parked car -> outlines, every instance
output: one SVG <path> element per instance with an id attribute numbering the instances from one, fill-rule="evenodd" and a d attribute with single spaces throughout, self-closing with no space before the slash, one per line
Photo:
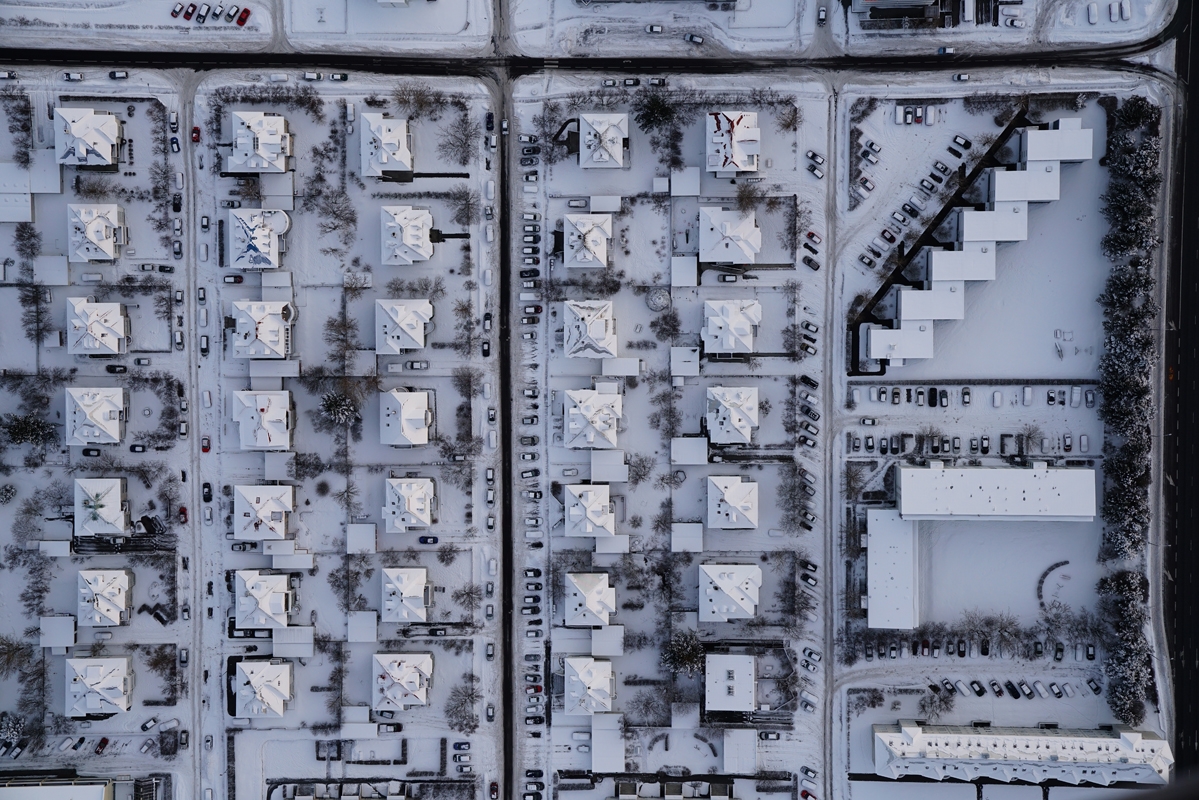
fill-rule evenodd
<path id="1" fill-rule="evenodd" d="M 437 544 L 439 541 L 438 537 L 434 536 L 420 536 L 418 540 L 420 544 L 430 545 L 433 544 Z"/>
<path id="2" fill-rule="evenodd" d="M 699 45 L 703 45 L 704 39 L 702 36 L 692 33 L 688 33 L 684 36 L 684 40 L 687 42 Z"/>

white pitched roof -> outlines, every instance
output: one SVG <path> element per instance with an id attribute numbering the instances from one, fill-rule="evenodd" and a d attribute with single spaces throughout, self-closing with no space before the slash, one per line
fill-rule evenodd
<path id="1" fill-rule="evenodd" d="M 82 388 L 68 387 L 66 391 L 66 405 L 65 444 L 70 445 L 111 444 L 121 443 L 124 425 L 125 394 L 123 389 L 112 387 Z"/>
<path id="2" fill-rule="evenodd" d="M 385 490 L 385 505 L 381 513 L 387 524 L 386 531 L 402 533 L 412 528 L 426 528 L 432 525 L 432 517 L 436 493 L 433 481 L 427 478 L 387 479 Z"/>
<path id="3" fill-rule="evenodd" d="M 125 501 L 125 481 L 119 478 L 95 478 L 91 479 L 76 479 L 74 483 L 75 536 L 126 536 L 130 527 L 129 509 Z"/>
<path id="4" fill-rule="evenodd" d="M 432 417 L 429 392 L 421 391 L 403 391 L 395 389 L 380 394 L 380 438 L 382 444 L 397 446 L 418 446 L 428 444 Z"/>
<path id="5" fill-rule="evenodd" d="M 616 322 L 612 302 L 604 300 L 587 300 L 585 301 L 565 301 L 564 306 L 564 346 L 566 357 L 585 358 L 617 358 Z"/>
<path id="6" fill-rule="evenodd" d="M 78 263 L 114 260 L 119 254 L 118 247 L 126 242 L 123 208 L 115 204 L 68 204 L 68 261 Z"/>
<path id="7" fill-rule="evenodd" d="M 746 213 L 714 206 L 704 206 L 700 208 L 699 261 L 704 263 L 752 265 L 762 246 L 762 233 L 756 222 L 756 214 L 752 211 Z"/>
<path id="8" fill-rule="evenodd" d="M 623 140 L 628 138 L 628 114 L 602 113 L 580 114 L 579 125 L 579 163 L 581 168 L 621 168 L 623 164 Z"/>
<path id="9" fill-rule="evenodd" d="M 565 670 L 564 715 L 587 715 L 611 711 L 615 684 L 612 662 L 586 657 L 568 657 L 564 659 Z"/>
<path id="10" fill-rule="evenodd" d="M 237 662 L 235 670 L 236 717 L 282 717 L 292 697 L 292 663 L 277 659 L 265 660 L 245 660 Z"/>
<path id="11" fill-rule="evenodd" d="M 240 540 L 281 540 L 287 538 L 288 516 L 295 509 L 295 487 L 288 485 L 265 486 L 253 485 L 234 486 L 234 505 L 233 522 L 234 538 Z"/>
<path id="12" fill-rule="evenodd" d="M 128 570 L 79 570 L 78 575 L 78 605 L 77 618 L 79 626 L 103 627 L 118 626 L 126 623 L 132 600 L 131 592 L 133 581 L 133 574 Z"/>
<path id="13" fill-rule="evenodd" d="M 758 527 L 758 483 L 745 480 L 740 476 L 709 476 L 707 486 L 707 527 L 719 529 L 752 529 Z"/>
<path id="14" fill-rule="evenodd" d="M 433 655 L 428 653 L 406 653 L 402 654 L 374 654 L 373 699 L 372 707 L 377 711 L 387 710 L 402 711 L 411 706 L 427 705 L 433 669 Z"/>
<path id="15" fill-rule="evenodd" d="M 384 206 L 380 208 L 381 220 L 382 263 L 386 265 L 410 265 L 417 261 L 429 260 L 433 253 L 433 245 L 430 238 L 433 220 L 430 210 L 408 206 Z"/>
<path id="16" fill-rule="evenodd" d="M 708 353 L 752 353 L 754 348 L 754 329 L 762 321 L 762 306 L 757 300 L 705 300 L 704 308 L 705 320 L 701 332 L 701 339 Z"/>
<path id="17" fill-rule="evenodd" d="M 233 147 L 225 168 L 230 172 L 282 173 L 288 171 L 288 158 L 292 153 L 293 136 L 288 132 L 288 124 L 285 117 L 277 114 L 254 111 L 232 111 L 233 130 Z"/>
<path id="18" fill-rule="evenodd" d="M 753 655 L 709 654 L 705 656 L 705 711 L 734 711 L 751 712 L 755 710 L 755 687 L 756 665 L 755 659 Z"/>
<path id="19" fill-rule="evenodd" d="M 407 351 L 424 348 L 426 344 L 426 325 L 432 321 L 434 310 L 431 302 L 426 299 L 377 299 L 375 305 L 375 350 L 378 355 L 388 355 L 403 354 Z"/>
<path id="20" fill-rule="evenodd" d="M 127 657 L 107 657 L 103 658 L 66 658 L 65 663 L 66 695 L 65 712 L 68 717 L 80 718 L 90 715 L 105 715 L 129 711 L 133 681 L 131 659 Z"/>
<path id="21" fill-rule="evenodd" d="M 565 498 L 566 502 L 565 515 L 566 528 L 565 536 L 608 536 L 615 535 L 614 516 L 610 499 L 610 487 L 606 484 L 581 484 L 565 486 Z"/>
<path id="22" fill-rule="evenodd" d="M 565 214 L 564 219 L 565 250 L 564 265 L 568 267 L 606 267 L 608 262 L 608 242 L 612 237 L 612 214 Z"/>
<path id="23" fill-rule="evenodd" d="M 233 394 L 234 418 L 239 423 L 240 445 L 243 450 L 288 450 L 291 446 L 291 396 L 289 391 L 238 391 Z"/>
<path id="24" fill-rule="evenodd" d="M 98 303 L 87 297 L 68 297 L 67 342 L 68 353 L 87 355 L 117 355 L 127 352 L 128 320 L 120 303 Z"/>
<path id="25" fill-rule="evenodd" d="M 290 228 L 290 217 L 285 211 L 278 209 L 261 209 L 246 208 L 229 210 L 229 249 L 230 267 L 247 270 L 277 269 L 281 267 L 281 238 Z"/>
<path id="26" fill-rule="evenodd" d="M 391 118 L 377 112 L 365 112 L 360 115 L 361 119 L 360 148 L 361 176 L 381 176 L 386 172 L 411 172 L 413 168 L 413 159 L 410 147 L 407 119 Z"/>
<path id="27" fill-rule="evenodd" d="M 292 598 L 287 574 L 270 574 L 255 570 L 237 570 L 235 576 L 236 627 L 246 629 L 277 628 L 287 627 L 289 612 L 292 606 Z"/>
<path id="28" fill-rule="evenodd" d="M 386 568 L 382 570 L 382 606 L 381 621 L 386 622 L 427 622 L 427 610 L 425 600 L 425 592 L 427 584 L 427 569 L 410 567 L 408 568 Z"/>
<path id="29" fill-rule="evenodd" d="M 618 393 L 602 393 L 596 389 L 566 390 L 565 411 L 565 420 L 566 447 L 575 449 L 598 448 L 602 449 L 615 448 L 617 444 L 617 426 L 622 414 L 622 396 Z"/>
<path id="30" fill-rule="evenodd" d="M 699 620 L 705 622 L 726 622 L 733 619 L 749 619 L 755 617 L 762 580 L 762 569 L 756 565 L 732 564 L 701 564 L 699 568 Z"/>
<path id="31" fill-rule="evenodd" d="M 568 573 L 566 577 L 567 603 L 565 613 L 565 622 L 566 626 L 587 627 L 609 625 L 609 615 L 616 612 L 615 588 L 609 585 L 609 575 L 605 573 Z"/>
<path id="32" fill-rule="evenodd" d="M 717 111 L 706 114 L 707 160 L 707 169 L 718 174 L 750 171 L 757 171 L 761 144 L 761 133 L 756 112 L 733 111 Z"/>
<path id="33" fill-rule="evenodd" d="M 735 387 L 713 386 L 706 390 L 707 409 L 706 420 L 709 438 L 711 442 L 719 444 L 752 444 L 753 429 L 759 426 L 759 396 L 757 387 Z"/>
<path id="34" fill-rule="evenodd" d="M 56 107 L 54 111 L 56 157 L 57 163 L 73 166 L 107 166 L 117 163 L 122 124 L 112 112 L 97 112 L 92 109 Z"/>
<path id="35" fill-rule="evenodd" d="M 968 519 L 1017 521 L 1030 520 L 1090 521 L 1096 516 L 1097 486 L 1095 470 L 1084 468 L 1049 468 L 1045 462 L 1033 462 L 1032 468 L 1004 467 L 974 467 L 948 468 L 942 461 L 932 460 L 927 467 L 900 467 L 897 488 L 900 513 L 905 520 Z"/>
<path id="36" fill-rule="evenodd" d="M 233 339 L 233 356 L 244 358 L 264 358 L 281 359 L 290 356 L 292 348 L 292 326 L 296 317 L 296 308 L 288 301 L 252 301 L 246 300 L 233 302 L 233 314 L 236 324 Z"/>

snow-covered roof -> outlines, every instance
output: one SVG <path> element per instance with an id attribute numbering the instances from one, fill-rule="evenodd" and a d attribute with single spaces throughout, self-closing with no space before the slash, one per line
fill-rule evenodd
<path id="1" fill-rule="evenodd" d="M 1082 128 L 1082 119 L 1077 117 L 1060 118 L 1053 122 L 1048 129 L 1029 127 L 1022 129 L 1020 137 L 1020 157 L 1022 162 L 1078 162 L 1091 159 L 1093 154 L 1093 130 Z"/>
<path id="2" fill-rule="evenodd" d="M 738 172 L 757 171 L 761 144 L 761 133 L 756 112 L 734 111 L 716 111 L 706 114 L 707 158 L 707 168 L 718 175 L 730 177 Z"/>
<path id="3" fill-rule="evenodd" d="M 292 330 L 296 317 L 296 309 L 292 303 L 285 301 L 245 301 L 233 301 L 233 315 L 236 325 L 233 337 L 233 356 L 244 358 L 263 358 L 280 359 L 289 357 L 292 350 Z"/>
<path id="4" fill-rule="evenodd" d="M 699 621 L 704 622 L 726 622 L 733 619 L 750 619 L 755 616 L 762 579 L 762 569 L 756 565 L 734 564 L 700 564 L 699 569 Z"/>
<path id="5" fill-rule="evenodd" d="M 232 111 L 233 131 L 233 146 L 226 165 L 227 172 L 281 173 L 288 171 L 288 158 L 292 155 L 293 137 L 289 130 L 286 118 L 276 113 L 252 111 Z"/>
<path id="6" fill-rule="evenodd" d="M 585 300 L 583 301 L 565 301 L 564 306 L 564 349 L 567 357 L 582 358 L 617 358 L 617 338 L 613 302 L 604 300 Z"/>
<path id="7" fill-rule="evenodd" d="M 752 529 L 758 527 L 758 484 L 738 476 L 709 476 L 707 484 L 707 527 L 718 529 Z"/>
<path id="8" fill-rule="evenodd" d="M 930 281 L 926 289 L 901 288 L 898 293 L 898 317 L 901 321 L 940 320 L 964 319 L 965 315 L 965 281 Z"/>
<path id="9" fill-rule="evenodd" d="M 932 460 L 927 467 L 900 467 L 896 486 L 900 513 L 905 520 L 928 520 L 961 519 L 1020 521 L 1025 520 L 1092 521 L 1096 515 L 1097 485 L 1095 469 L 1085 468 L 1049 468 L 1045 462 L 1034 462 L 1031 468 L 1005 467 L 946 467 L 943 461 Z"/>
<path id="10" fill-rule="evenodd" d="M 133 685 L 132 660 L 127 657 L 85 658 L 66 658 L 65 663 L 66 693 L 65 712 L 68 717 L 79 718 L 91 715 L 111 715 L 129 710 Z"/>
<path id="11" fill-rule="evenodd" d="M 381 621 L 386 622 L 425 622 L 427 618 L 426 598 L 427 572 L 426 568 L 407 567 L 405 568 L 386 568 L 382 570 L 382 606 Z"/>
<path id="12" fill-rule="evenodd" d="M 360 115 L 361 119 L 360 148 L 360 175 L 380 177 L 389 172 L 413 172 L 413 160 L 407 119 L 392 118 L 378 112 L 365 112 Z"/>
<path id="13" fill-rule="evenodd" d="M 929 277 L 932 281 L 947 281 L 951 280 L 968 281 L 994 280 L 996 276 L 996 244 L 992 242 L 968 242 L 956 244 L 953 250 L 936 249 L 928 247 L 922 248 L 920 257 L 925 259 Z"/>
<path id="14" fill-rule="evenodd" d="M 387 525 L 387 532 L 403 533 L 412 528 L 427 528 L 433 524 L 433 513 L 436 494 L 434 481 L 427 478 L 390 479 L 386 480 L 385 495 L 385 505 L 381 511 Z"/>
<path id="15" fill-rule="evenodd" d="M 707 405 L 706 420 L 709 438 L 711 442 L 719 444 L 752 444 L 753 430 L 759 426 L 759 396 L 757 387 L 735 387 L 713 386 L 706 390 Z"/>
<path id="16" fill-rule="evenodd" d="M 110 166 L 118 162 L 122 128 L 122 122 L 111 112 L 82 108 L 68 108 L 56 107 L 54 111 L 56 160 L 60 164 L 72 166 Z"/>
<path id="17" fill-rule="evenodd" d="M 752 265 L 762 246 L 762 233 L 756 222 L 756 214 L 752 211 L 745 213 L 734 209 L 729 210 L 716 206 L 701 206 L 700 211 L 699 240 L 699 261 L 703 263 Z"/>
<path id="18" fill-rule="evenodd" d="M 279 659 L 259 660 L 245 660 L 237 662 L 235 669 L 236 716 L 240 718 L 267 717 L 282 717 L 292 698 L 292 663 Z"/>
<path id="19" fill-rule="evenodd" d="M 424 445 L 428 444 L 433 415 L 430 400 L 430 393 L 422 391 L 405 391 L 394 389 L 380 394 L 380 436 L 382 444 L 400 447 Z"/>
<path id="20" fill-rule="evenodd" d="M 978 210 L 971 208 L 957 208 L 957 242 L 1011 242 L 1028 240 L 1028 202 L 992 202 L 992 208 L 987 210 Z"/>
<path id="21" fill-rule="evenodd" d="M 129 333 L 129 322 L 121 303 L 98 303 L 89 297 L 71 297 L 67 299 L 68 309 L 68 339 L 67 343 L 68 353 L 84 355 L 117 355 L 126 353 Z"/>
<path id="22" fill-rule="evenodd" d="M 603 392 L 591 389 L 565 391 L 565 420 L 566 447 L 575 449 L 598 448 L 615 448 L 617 444 L 617 426 L 622 414 L 622 396 L 616 392 Z"/>
<path id="23" fill-rule="evenodd" d="M 609 585 L 609 575 L 605 573 L 567 573 L 566 578 L 566 596 L 565 625 L 577 627 L 588 627 L 609 625 L 609 615 L 616 612 L 616 603 L 615 588 Z"/>
<path id="24" fill-rule="evenodd" d="M 739 299 L 735 300 L 707 300 L 704 304 L 705 323 L 701 329 L 701 339 L 707 353 L 752 353 L 754 349 L 754 341 L 755 329 L 762 321 L 762 307 L 758 300 Z"/>
<path id="25" fill-rule="evenodd" d="M 580 484 L 565 486 L 565 535 L 587 537 L 615 535 L 614 515 L 610 498 L 610 487 L 606 484 Z"/>
<path id="26" fill-rule="evenodd" d="M 608 243 L 612 236 L 612 214 L 565 214 L 564 219 L 564 267 L 585 267 L 589 268 L 604 267 L 608 266 Z"/>
<path id="27" fill-rule="evenodd" d="M 890 359 L 891 363 L 900 366 L 907 359 L 932 358 L 934 353 L 934 325 L 932 320 L 907 320 L 894 330 L 875 326 L 867 327 L 867 352 L 870 359 Z"/>
<path id="28" fill-rule="evenodd" d="M 1168 783 L 1174 759 L 1169 744 L 1151 732 L 1135 731 L 1119 724 L 1111 730 L 1102 729 L 947 726 L 922 726 L 913 720 L 901 720 L 896 724 L 873 724 L 874 773 L 890 779 L 913 777 L 936 780 L 993 781 L 1039 783 L 1054 781 L 1077 785 L 1083 783 L 1105 785 L 1121 782 L 1157 785 Z"/>
<path id="29" fill-rule="evenodd" d="M 433 656 L 429 653 L 404 653 L 400 654 L 374 654 L 373 707 L 376 711 L 390 710 L 402 711 L 411 706 L 427 706 L 433 668 Z"/>
<path id="30" fill-rule="evenodd" d="M 1027 169 L 1009 170 L 994 168 L 990 170 L 989 197 L 990 201 L 1008 201 L 1047 202 L 1060 199 L 1060 162 L 1035 162 L 1029 165 Z"/>
<path id="31" fill-rule="evenodd" d="M 564 715 L 587 715 L 611 711 L 613 698 L 615 691 L 615 680 L 612 662 L 588 657 L 568 657 L 564 659 L 565 674 Z"/>
<path id="32" fill-rule="evenodd" d="M 386 265 L 411 265 L 416 262 L 429 259 L 433 253 L 433 245 L 430 237 L 433 221 L 431 212 L 426 209 L 415 208 L 411 206 L 384 206 L 380 208 L 381 220 L 381 233 L 382 263 Z"/>
<path id="33" fill-rule="evenodd" d="M 235 420 L 239 423 L 240 445 L 243 450 L 287 450 L 291 448 L 292 417 L 290 391 L 239 391 L 234 393 L 233 403 Z"/>
<path id="34" fill-rule="evenodd" d="M 709 654 L 705 658 L 705 699 L 704 706 L 706 711 L 734 711 L 751 712 L 755 710 L 756 661 L 753 655 Z"/>
<path id="35" fill-rule="evenodd" d="M 233 520 L 234 538 L 240 540 L 281 540 L 287 538 L 288 526 L 288 516 L 295 509 L 295 487 L 288 485 L 261 486 L 257 485 L 240 485 L 234 487 L 234 507 Z"/>
<path id="36" fill-rule="evenodd" d="M 117 444 L 123 439 L 126 403 L 124 389 L 113 387 L 81 388 L 67 387 L 66 392 L 66 405 L 64 441 L 68 446 L 102 444 Z"/>
<path id="37" fill-rule="evenodd" d="M 432 321 L 434 310 L 432 303 L 426 299 L 377 299 L 375 305 L 375 350 L 378 355 L 392 355 L 403 354 L 407 351 L 424 348 L 426 344 L 426 326 Z"/>
<path id="38" fill-rule="evenodd" d="M 281 267 L 281 238 L 290 228 L 290 217 L 284 210 L 243 208 L 229 210 L 229 258 L 231 267 L 246 270 L 277 269 Z"/>
<path id="39" fill-rule="evenodd" d="M 629 114 L 609 113 L 580 114 L 579 123 L 579 165 L 583 168 L 619 168 L 623 167 L 624 143 L 628 139 Z"/>
<path id="40" fill-rule="evenodd" d="M 868 628 L 910 630 L 919 626 L 919 558 L 917 521 L 904 521 L 896 509 L 867 509 L 867 568 Z"/>
<path id="41" fill-rule="evenodd" d="M 130 524 L 129 508 L 125 498 L 126 484 L 124 478 L 93 478 L 89 479 L 76 479 L 74 483 L 75 536 L 100 536 L 107 537 L 128 535 Z"/>
<path id="42" fill-rule="evenodd" d="M 287 574 L 268 573 L 257 570 L 237 570 L 235 574 L 236 627 L 244 629 L 280 628 L 288 626 L 288 616 L 293 606 L 293 595 L 289 585 L 289 578 Z"/>
<path id="43" fill-rule="evenodd" d="M 128 622 L 132 599 L 133 573 L 128 570 L 108 570 L 90 569 L 78 571 L 78 604 L 77 617 L 79 626 L 104 627 L 119 626 Z"/>
<path id="44" fill-rule="evenodd" d="M 115 204 L 68 204 L 68 262 L 83 263 L 99 261 L 112 261 L 120 255 L 120 246 L 126 243 L 127 239 L 123 209 Z"/>

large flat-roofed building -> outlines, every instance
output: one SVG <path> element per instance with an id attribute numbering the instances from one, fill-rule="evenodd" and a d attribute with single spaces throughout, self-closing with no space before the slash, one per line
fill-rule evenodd
<path id="1" fill-rule="evenodd" d="M 934 460 L 926 467 L 898 467 L 897 490 L 900 516 L 905 520 L 938 520 L 961 519 L 1019 521 L 1033 520 L 1090 522 L 1096 516 L 1097 482 L 1095 470 L 1086 468 L 1049 468 L 1045 462 L 1033 462 L 1032 468 L 992 467 L 946 467 L 944 462 Z"/>
<path id="2" fill-rule="evenodd" d="M 917 521 L 905 521 L 896 509 L 868 509 L 867 514 L 867 609 L 868 627 L 895 630 L 910 630 L 919 626 L 919 559 Z"/>
<path id="3" fill-rule="evenodd" d="M 706 654 L 705 659 L 704 680 L 705 684 L 704 707 L 706 711 L 753 712 L 756 707 L 755 691 L 756 679 L 756 661 L 753 655 L 727 654 Z"/>
<path id="4" fill-rule="evenodd" d="M 586 113 L 579 116 L 579 145 L 578 154 L 580 168 L 597 168 L 618 169 L 624 166 L 624 151 L 628 145 L 628 114 L 610 113 Z"/>
<path id="5" fill-rule="evenodd" d="M 77 355 L 113 356 L 126 354 L 130 332 L 129 320 L 125 313 L 125 305 L 118 303 L 97 302 L 91 297 L 67 297 L 68 314 L 67 353 Z"/>
<path id="6" fill-rule="evenodd" d="M 758 164 L 761 147 L 761 131 L 758 124 L 758 112 L 736 111 L 715 111 L 706 113 L 706 141 L 707 169 L 719 177 L 734 178 L 738 172 L 756 172 L 759 168 Z"/>
<path id="7" fill-rule="evenodd" d="M 226 166 L 227 171 L 233 173 L 281 173 L 289 170 L 289 160 L 292 154 L 293 140 L 286 118 L 276 113 L 252 111 L 232 111 L 233 145 Z"/>
<path id="8" fill-rule="evenodd" d="M 123 136 L 123 122 L 111 112 L 82 108 L 69 108 L 55 107 L 54 114 L 56 159 L 59 164 L 80 167 L 114 167 L 118 163 L 121 143 Z"/>
<path id="9" fill-rule="evenodd" d="M 360 174 L 364 177 L 374 177 L 392 181 L 411 181 L 413 172 L 412 138 L 407 119 L 390 117 L 379 112 L 365 112 L 361 115 L 360 152 Z"/>

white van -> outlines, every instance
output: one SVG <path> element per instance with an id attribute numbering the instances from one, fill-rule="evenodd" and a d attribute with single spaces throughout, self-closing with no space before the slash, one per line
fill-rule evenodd
<path id="1" fill-rule="evenodd" d="M 904 107 L 901 105 L 897 105 L 895 108 L 895 123 L 899 125 L 904 125 Z"/>
<path id="2" fill-rule="evenodd" d="M 209 245 L 206 243 L 200 243 L 199 254 L 201 262 L 207 262 L 209 255 Z"/>
<path id="3" fill-rule="evenodd" d="M 287 82 L 289 79 L 288 75 L 284 73 L 274 73 L 269 76 L 269 80 L 272 82 Z"/>
<path id="4" fill-rule="evenodd" d="M 489 180 L 486 185 L 486 199 L 490 201 L 495 199 L 495 180 Z"/>

